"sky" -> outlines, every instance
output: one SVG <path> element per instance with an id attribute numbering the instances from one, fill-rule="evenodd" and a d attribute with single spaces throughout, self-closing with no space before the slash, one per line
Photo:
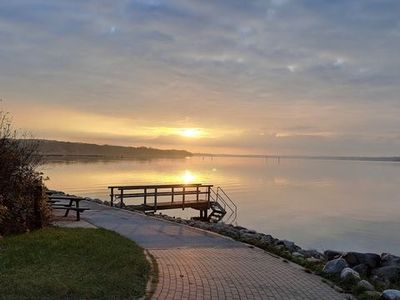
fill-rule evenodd
<path id="1" fill-rule="evenodd" d="M 39 138 L 119 145 L 183 149 L 196 152 L 285 155 L 400 155 L 400 0 L 198 0 L 96 0 L 0 0 L 0 87 L 1 109 L 10 112 L 15 126 Z"/>

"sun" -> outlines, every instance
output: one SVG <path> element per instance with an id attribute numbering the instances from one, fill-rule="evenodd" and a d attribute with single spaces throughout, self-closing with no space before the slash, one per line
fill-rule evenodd
<path id="1" fill-rule="evenodd" d="M 201 135 L 201 131 L 199 129 L 195 128 L 187 128 L 180 130 L 179 134 L 184 137 L 192 138 L 199 137 Z"/>

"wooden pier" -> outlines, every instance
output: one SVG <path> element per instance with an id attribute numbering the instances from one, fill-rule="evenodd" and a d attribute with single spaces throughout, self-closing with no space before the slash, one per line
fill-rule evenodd
<path id="1" fill-rule="evenodd" d="M 233 211 L 224 198 L 213 190 L 213 185 L 207 184 L 166 184 L 164 185 L 145 185 L 123 186 L 109 186 L 110 194 L 111 206 L 117 205 L 121 207 L 128 206 L 134 209 L 146 212 L 156 212 L 157 210 L 180 209 L 191 208 L 200 211 L 200 219 L 216 222 L 220 221 L 227 213 L 226 209 L 228 208 Z M 142 199 L 141 203 L 127 203 L 130 198 L 137 199 Z M 232 203 L 236 209 L 236 205 L 229 199 Z M 211 210 L 210 214 L 207 212 Z M 225 192 L 222 191 L 226 196 Z"/>

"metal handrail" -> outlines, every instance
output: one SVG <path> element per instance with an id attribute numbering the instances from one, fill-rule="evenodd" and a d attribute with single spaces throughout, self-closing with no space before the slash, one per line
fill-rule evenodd
<path id="1" fill-rule="evenodd" d="M 236 212 L 237 210 L 237 206 L 232 200 L 221 187 L 218 186 L 217 188 L 217 194 L 219 194 L 218 192 L 221 191 L 226 198 L 227 198 L 234 207 Z"/>
<path id="2" fill-rule="evenodd" d="M 211 189 L 214 195 L 215 195 L 215 200 L 213 196 L 212 199 L 217 202 L 222 202 L 223 206 L 224 204 L 224 209 L 229 208 L 229 209 L 231 212 L 228 218 L 227 219 L 227 223 L 229 223 L 231 221 L 231 223 L 235 221 L 237 218 L 237 206 L 221 187 L 217 187 L 217 192 L 214 191 L 216 190 Z M 229 201 L 231 205 L 230 206 L 227 200 L 229 200 Z M 220 192 L 220 190 L 222 192 L 222 196 Z M 232 216 L 233 217 L 235 218 L 232 219 Z"/>

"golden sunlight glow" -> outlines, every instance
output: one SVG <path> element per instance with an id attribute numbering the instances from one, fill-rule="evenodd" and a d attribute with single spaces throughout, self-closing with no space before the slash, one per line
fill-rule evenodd
<path id="1" fill-rule="evenodd" d="M 179 131 L 179 134 L 184 137 L 194 138 L 195 137 L 199 137 L 202 133 L 199 129 L 195 128 L 186 128 Z"/>
<path id="2" fill-rule="evenodd" d="M 185 184 L 193 183 L 196 179 L 196 177 L 191 171 L 187 170 L 186 170 L 182 176 L 182 179 Z"/>

